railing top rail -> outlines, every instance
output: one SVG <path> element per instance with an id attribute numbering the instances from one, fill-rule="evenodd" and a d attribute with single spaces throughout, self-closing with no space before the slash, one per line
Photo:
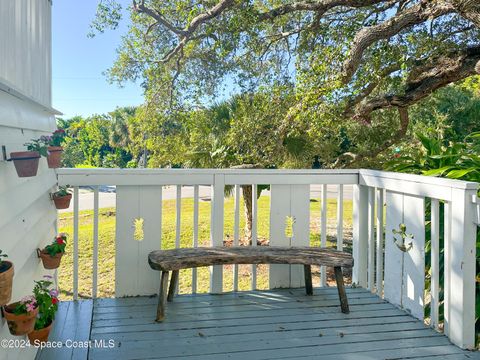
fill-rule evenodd
<path id="1" fill-rule="evenodd" d="M 241 184 L 356 184 L 387 189 L 393 191 L 409 193 L 420 196 L 427 196 L 440 199 L 450 200 L 451 195 L 448 189 L 454 189 L 475 190 L 479 188 L 479 183 L 457 180 L 418 175 L 363 169 L 107 169 L 103 168 L 87 169 L 73 169 L 63 168 L 57 170 L 59 184 L 76 186 L 89 185 L 212 185 L 216 175 L 225 175 L 224 181 L 226 185 Z"/>
<path id="2" fill-rule="evenodd" d="M 134 169 L 106 168 L 61 168 L 56 170 L 58 175 L 76 175 L 80 176 L 87 175 L 146 175 L 183 174 L 221 174 L 230 175 L 239 174 L 243 175 L 247 174 L 264 175 L 279 175 L 302 174 L 312 175 L 313 174 L 325 175 L 340 174 L 359 174 L 360 170 L 356 169 L 225 169 L 171 168 L 156 168 Z"/>
<path id="3" fill-rule="evenodd" d="M 224 175 L 224 180 L 226 185 L 243 184 L 313 184 L 317 183 L 344 184 L 358 184 L 358 178 L 359 170 L 332 169 L 67 169 L 63 168 L 57 170 L 59 184 L 76 186 L 87 185 L 212 185 L 216 175 Z"/>
<path id="4" fill-rule="evenodd" d="M 480 184 L 476 182 L 474 182 L 459 180 L 444 178 L 429 176 L 419 175 L 385 171 L 364 169 L 359 169 L 360 179 L 367 177 L 373 177 L 381 179 L 388 179 L 405 181 L 413 183 L 434 185 L 443 186 L 451 188 L 468 189 L 478 189 Z"/>

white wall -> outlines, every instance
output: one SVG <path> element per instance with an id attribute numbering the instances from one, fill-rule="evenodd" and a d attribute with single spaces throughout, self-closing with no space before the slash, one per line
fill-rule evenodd
<path id="1" fill-rule="evenodd" d="M 53 114 L 45 108 L 51 107 L 51 47 L 50 43 L 51 31 L 51 6 L 49 0 L 0 0 L 0 86 L 0 113 L 0 146 L 6 146 L 7 154 L 24 149 L 24 143 L 43 134 L 51 133 L 55 128 L 55 119 Z M 48 168 L 45 158 L 41 159 L 37 176 L 29 178 L 18 178 L 13 163 L 4 161 L 0 151 L 0 249 L 8 254 L 15 267 L 12 301 L 17 301 L 22 297 L 32 293 L 33 280 L 40 279 L 47 273 L 36 255 L 36 248 L 42 247 L 53 240 L 56 227 L 56 211 L 48 195 L 57 182 L 54 170 Z M 0 359 L 34 359 L 36 350 L 32 349 L 0 349 Z M 12 337 L 9 333 L 5 320 L 0 319 L 0 339 L 23 339 L 23 337 Z M 21 94 L 13 95 L 1 90 L 5 85 L 13 88 Z"/>
<path id="2" fill-rule="evenodd" d="M 10 85 L 25 95 L 47 106 L 51 105 L 51 4 L 49 0 L 0 0 L 0 82 Z"/>

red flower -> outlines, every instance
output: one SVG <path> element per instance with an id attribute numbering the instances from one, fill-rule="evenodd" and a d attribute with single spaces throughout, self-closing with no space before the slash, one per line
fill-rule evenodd
<path id="1" fill-rule="evenodd" d="M 56 240 L 57 244 L 64 244 L 64 240 L 60 237 L 59 236 Z"/>
<path id="2" fill-rule="evenodd" d="M 54 304 L 54 305 L 58 303 L 59 302 L 57 298 L 55 297 L 53 297 L 52 300 L 52 304 Z"/>

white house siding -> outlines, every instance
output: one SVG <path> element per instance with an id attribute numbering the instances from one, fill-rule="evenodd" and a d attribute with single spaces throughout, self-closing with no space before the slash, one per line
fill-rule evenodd
<path id="1" fill-rule="evenodd" d="M 49 0 L 0 0 L 0 148 L 5 145 L 7 153 L 24 150 L 24 143 L 43 134 L 51 133 L 55 128 L 55 119 L 52 111 L 47 110 L 51 105 L 51 5 Z M 3 161 L 3 157 L 0 151 L 0 248 L 8 254 L 15 267 L 12 301 L 18 300 L 23 296 L 31 294 L 34 280 L 41 279 L 43 275 L 52 272 L 45 271 L 36 254 L 36 249 L 42 247 L 53 239 L 56 229 L 56 211 L 48 196 L 56 182 L 55 170 L 48 168 L 45 158 L 41 159 L 37 177 L 19 178 L 12 162 Z M 36 353 L 35 349 L 0 349 L 0 359 L 33 359 Z M 24 339 L 24 337 L 12 337 L 9 333 L 5 320 L 0 319 L 0 339 Z M 15 90 L 9 93 L 7 88 Z"/>
<path id="2" fill-rule="evenodd" d="M 51 105 L 51 5 L 50 0 L 0 0 L 0 81 L 13 86 L 23 94 L 45 105 Z"/>

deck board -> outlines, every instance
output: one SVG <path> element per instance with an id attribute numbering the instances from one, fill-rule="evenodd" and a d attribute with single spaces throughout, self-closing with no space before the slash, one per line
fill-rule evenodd
<path id="1" fill-rule="evenodd" d="M 93 343 L 113 341 L 114 347 L 91 347 L 88 352 L 77 352 L 76 357 L 72 357 L 72 353 L 57 353 L 57 357 L 51 357 L 53 353 L 37 355 L 38 360 L 78 358 L 83 360 L 134 359 L 250 359 L 322 359 L 359 360 L 368 359 L 480 359 L 479 353 L 463 351 L 451 344 L 445 336 L 434 331 L 403 311 L 363 289 L 348 288 L 351 314 L 341 314 L 336 288 L 315 289 L 314 296 L 306 296 L 303 289 L 292 289 L 208 295 L 180 296 L 168 304 L 166 320 L 162 323 L 154 323 L 156 302 L 156 297 L 145 297 L 118 299 L 101 299 L 89 302 L 91 322 L 88 326 L 89 338 Z M 78 317 L 74 303 L 66 303 L 62 306 L 64 314 L 59 314 L 57 321 L 68 323 L 53 330 L 52 336 L 85 336 L 85 329 L 76 334 L 71 333 L 72 321 L 87 321 L 85 316 Z"/>
<path id="2" fill-rule="evenodd" d="M 93 300 L 81 300 L 83 301 L 61 302 L 56 317 L 52 332 L 49 337 L 49 341 L 60 341 L 63 345 L 59 348 L 52 348 L 44 349 L 37 354 L 36 360 L 56 360 L 60 359 L 83 360 L 87 359 L 88 355 L 88 347 L 78 345 L 73 347 L 73 341 L 78 342 L 88 342 L 90 338 L 90 333 L 92 321 L 93 307 Z M 68 342 L 72 341 L 72 347 Z"/>

